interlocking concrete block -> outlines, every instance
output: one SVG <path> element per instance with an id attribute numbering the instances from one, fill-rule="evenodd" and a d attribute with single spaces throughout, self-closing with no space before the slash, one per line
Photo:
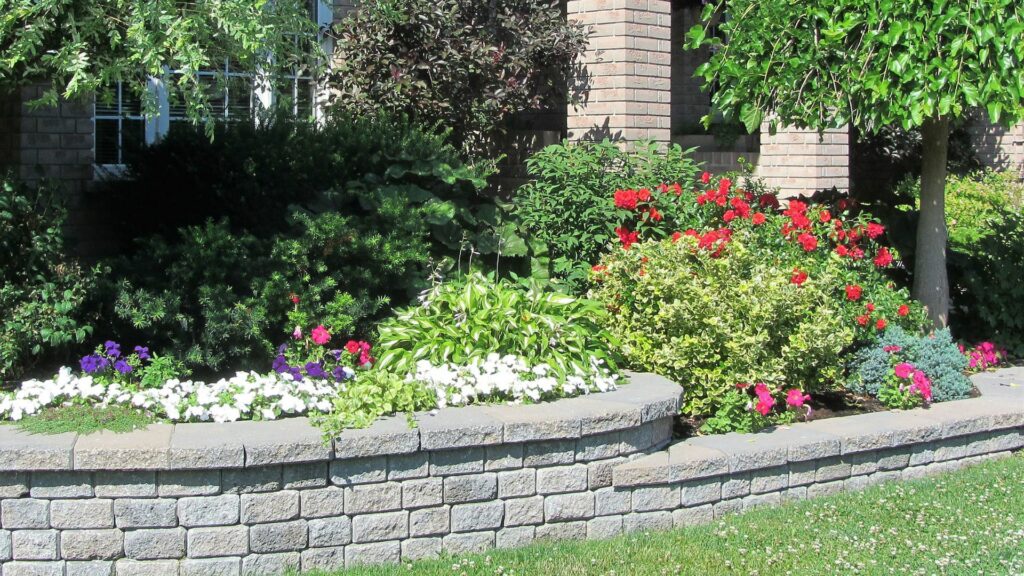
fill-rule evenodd
<path id="1" fill-rule="evenodd" d="M 733 514 L 741 513 L 743 509 L 742 500 L 738 498 L 734 499 L 717 502 L 713 505 L 714 513 L 714 518 L 717 520 Z"/>
<path id="2" fill-rule="evenodd" d="M 384 512 L 402 509 L 402 483 L 389 482 L 380 484 L 354 486 L 346 489 L 345 501 L 346 511 L 349 515 L 367 513 Z"/>
<path id="3" fill-rule="evenodd" d="M 59 558 L 59 532 L 55 530 L 18 530 L 12 533 L 8 533 L 8 541 L 13 552 L 12 556 L 16 560 L 55 560 Z"/>
<path id="4" fill-rule="evenodd" d="M 188 497 L 179 499 L 177 505 L 178 517 L 180 525 L 186 527 L 224 526 L 238 523 L 240 511 L 240 497 L 232 493 L 219 496 L 199 497 Z"/>
<path id="5" fill-rule="evenodd" d="M 65 576 L 113 576 L 114 570 L 114 561 L 71 561 L 65 563 Z"/>
<path id="6" fill-rule="evenodd" d="M 300 559 L 301 569 L 303 572 L 314 571 L 338 571 L 344 569 L 345 561 L 345 549 L 342 545 L 337 547 L 313 548 L 300 552 Z"/>
<path id="7" fill-rule="evenodd" d="M 672 512 L 673 526 L 678 527 L 692 526 L 709 523 L 714 520 L 714 507 L 711 503 L 698 506 L 677 509 Z"/>
<path id="8" fill-rule="evenodd" d="M 610 402 L 603 400 L 603 395 L 560 400 L 555 402 L 554 406 L 573 410 L 581 422 L 581 434 L 585 436 L 601 434 L 639 427 L 643 421 L 642 416 L 643 406 L 626 404 L 621 402 Z"/>
<path id="9" fill-rule="evenodd" d="M 786 440 L 781 440 L 773 431 L 751 434 L 728 433 L 730 434 L 705 436 L 688 439 L 686 443 L 722 452 L 727 456 L 731 472 L 735 473 L 783 465 L 787 464 L 790 445 Z"/>
<path id="10" fill-rule="evenodd" d="M 283 479 L 283 466 L 266 466 L 265 467 L 238 469 L 226 469 L 222 471 L 222 493 L 227 494 L 245 494 L 269 492 L 280 490 Z"/>
<path id="11" fill-rule="evenodd" d="M 9 499 L 0 501 L 0 525 L 7 529 L 44 529 L 49 528 L 49 510 L 50 502 L 46 500 L 26 499 Z"/>
<path id="12" fill-rule="evenodd" d="M 118 529 L 104 529 L 100 530 L 63 530 L 60 535 L 60 543 L 61 557 L 67 560 L 112 560 L 123 556 L 123 545 L 124 539 L 123 532 Z"/>
<path id="13" fill-rule="evenodd" d="M 599 398 L 601 402 L 612 402 L 626 404 L 627 406 L 640 408 L 643 423 L 673 416 L 680 410 L 683 389 L 680 385 L 659 375 L 647 373 L 628 373 L 629 383 L 614 391 L 602 393 Z"/>
<path id="14" fill-rule="evenodd" d="M 793 462 L 789 463 L 789 486 L 803 486 L 811 484 L 816 481 L 817 465 L 817 461 L 813 460 Z"/>
<path id="15" fill-rule="evenodd" d="M 484 465 L 486 471 L 501 471 L 518 469 L 523 467 L 524 457 L 524 444 L 500 444 L 493 446 L 487 446 L 485 449 L 485 460 Z"/>
<path id="16" fill-rule="evenodd" d="M 886 471 L 903 469 L 910 465 L 911 456 L 914 451 L 912 447 L 902 448 L 880 452 L 877 456 L 877 470 Z"/>
<path id="17" fill-rule="evenodd" d="M 257 524 L 292 520 L 299 517 L 300 507 L 299 491 L 279 491 L 263 494 L 242 494 L 240 498 L 241 512 L 240 518 L 243 524 Z"/>
<path id="18" fill-rule="evenodd" d="M 75 498 L 89 498 L 94 496 L 91 474 L 86 472 L 41 472 L 32 474 L 30 494 L 32 498 L 58 499 Z"/>
<path id="19" fill-rule="evenodd" d="M 549 522 L 560 522 L 589 519 L 595 517 L 595 497 L 593 493 L 586 492 L 567 494 L 561 494 L 549 496 L 544 500 L 545 520 Z"/>
<path id="20" fill-rule="evenodd" d="M 762 507 L 778 506 L 782 503 L 781 492 L 771 492 L 773 493 L 759 494 L 753 494 L 742 499 L 744 511 Z"/>
<path id="21" fill-rule="evenodd" d="M 501 549 L 518 548 L 526 546 L 532 543 L 535 538 L 535 528 L 532 526 L 522 526 L 518 527 L 508 527 L 497 531 L 495 541 L 496 548 Z"/>
<path id="22" fill-rule="evenodd" d="M 0 530 L 0 562 L 11 561 L 13 553 L 12 546 L 12 533 L 7 530 Z"/>
<path id="23" fill-rule="evenodd" d="M 345 552 L 347 568 L 363 565 L 396 564 L 400 563 L 401 553 L 400 544 L 397 540 L 392 542 L 384 542 L 364 544 L 353 544 L 346 547 Z"/>
<path id="24" fill-rule="evenodd" d="M 378 419 L 367 428 L 359 429 L 346 429 L 334 438 L 334 453 L 336 459 L 362 458 L 366 457 L 413 453 L 420 449 L 420 430 L 410 427 L 405 416 L 391 416 Z"/>
<path id="25" fill-rule="evenodd" d="M 807 498 L 813 498 L 837 494 L 842 492 L 844 488 L 844 480 L 835 480 L 835 481 L 813 484 L 807 487 Z"/>
<path id="26" fill-rule="evenodd" d="M 114 500 L 113 508 L 115 524 L 119 528 L 168 528 L 177 526 L 177 500 L 168 498 L 156 499 L 144 499 L 127 498 Z"/>
<path id="27" fill-rule="evenodd" d="M 172 498 L 198 496 L 209 496 L 219 494 L 221 489 L 221 475 L 219 470 L 185 471 L 174 471 L 158 472 L 158 496 Z"/>
<path id="28" fill-rule="evenodd" d="M 309 546 L 314 548 L 343 546 L 349 544 L 352 540 L 352 521 L 346 516 L 310 520 L 308 525 L 309 533 Z"/>
<path id="29" fill-rule="evenodd" d="M 587 522 L 587 539 L 591 540 L 612 538 L 621 534 L 623 530 L 622 516 L 617 515 L 611 516 L 603 516 L 592 519 Z"/>
<path id="30" fill-rule="evenodd" d="M 941 438 L 949 438 L 987 432 L 1024 425 L 1024 411 L 1020 407 L 1020 400 L 1008 401 L 1005 397 L 994 396 L 939 403 L 931 405 L 927 411 L 915 411 L 915 415 L 936 423 L 941 427 Z"/>
<path id="31" fill-rule="evenodd" d="M 935 440 L 942 435 L 942 426 L 930 418 L 925 418 L 906 412 L 877 412 L 842 418 L 832 418 L 803 423 L 798 426 L 833 435 L 840 438 L 843 454 L 885 449 L 893 446 Z"/>
<path id="32" fill-rule="evenodd" d="M 616 489 L 612 487 L 606 487 L 594 491 L 595 503 L 595 516 L 621 515 L 630 512 L 632 507 L 632 492 L 628 489 Z"/>
<path id="33" fill-rule="evenodd" d="M 430 476 L 443 476 L 478 473 L 483 472 L 484 466 L 485 451 L 483 447 L 476 447 L 463 449 L 434 451 L 430 453 Z"/>
<path id="34" fill-rule="evenodd" d="M 530 468 L 567 464 L 571 464 L 575 461 L 576 453 L 576 440 L 551 440 L 553 441 L 531 442 L 524 445 L 524 466 Z"/>
<path id="35" fill-rule="evenodd" d="M 685 482 L 680 484 L 680 502 L 682 506 L 691 507 L 703 504 L 712 503 L 722 499 L 722 482 L 720 478 L 716 477 Z"/>
<path id="36" fill-rule="evenodd" d="M 244 526 L 229 526 L 225 527 L 199 528 L 187 530 L 187 550 L 189 558 L 240 557 L 249 553 L 249 528 Z"/>
<path id="37" fill-rule="evenodd" d="M 0 431 L 0 472 L 15 471 L 71 470 L 73 460 L 73 450 L 77 435 L 73 433 L 53 435 L 31 434 L 12 426 L 1 426 Z"/>
<path id="38" fill-rule="evenodd" d="M 850 460 L 838 457 L 823 459 L 818 461 L 815 478 L 816 483 L 822 483 L 840 480 L 850 477 L 852 468 Z"/>
<path id="39" fill-rule="evenodd" d="M 521 470 L 499 472 L 497 476 L 498 482 L 498 497 L 502 499 L 517 497 L 531 496 L 536 493 L 536 471 L 531 468 L 526 468 Z"/>
<path id="40" fill-rule="evenodd" d="M 445 553 L 455 555 L 461 555 L 477 553 L 482 553 L 494 548 L 496 536 L 494 532 L 477 532 L 475 533 L 461 533 L 445 535 L 442 539 L 442 547 Z"/>
<path id="41" fill-rule="evenodd" d="M 595 490 L 612 486 L 613 482 L 613 469 L 626 461 L 624 458 L 614 458 L 609 460 L 590 462 L 588 465 L 588 489 Z"/>
<path id="42" fill-rule="evenodd" d="M 482 411 L 504 426 L 503 440 L 507 443 L 530 442 L 544 440 L 579 438 L 581 434 L 581 420 L 571 411 L 567 411 L 562 407 L 545 404 L 516 406 L 491 406 L 481 407 Z"/>
<path id="43" fill-rule="evenodd" d="M 235 433 L 237 428 L 229 423 L 196 423 L 176 426 L 171 438 L 168 459 L 170 467 L 176 470 L 191 470 L 233 468 L 242 468 L 245 464 L 245 452 L 241 440 Z"/>
<path id="44" fill-rule="evenodd" d="M 54 562 L 14 561 L 3 565 L 1 568 L 4 576 L 64 576 L 65 565 L 64 561 Z"/>
<path id="45" fill-rule="evenodd" d="M 451 504 L 492 500 L 497 496 L 497 473 L 484 473 L 475 475 L 453 476 L 444 478 L 444 503 Z"/>
<path id="46" fill-rule="evenodd" d="M 789 478 L 790 472 L 788 466 L 779 466 L 771 468 L 751 471 L 751 481 L 750 490 L 752 494 L 761 494 L 771 492 L 775 492 L 783 490 L 789 486 Z"/>
<path id="47" fill-rule="evenodd" d="M 557 541 L 560 540 L 584 540 L 587 536 L 587 521 L 575 521 L 573 522 L 566 522 L 540 525 L 535 528 L 535 540 L 541 540 Z"/>
<path id="48" fill-rule="evenodd" d="M 412 509 L 440 505 L 443 501 L 443 478 L 424 478 L 422 479 L 406 481 L 402 483 L 402 507 L 406 509 Z"/>
<path id="49" fill-rule="evenodd" d="M 621 486 L 660 484 L 697 479 L 729 473 L 729 459 L 726 454 L 718 450 L 697 445 L 687 441 L 671 446 L 667 452 L 656 453 L 619 466 L 614 470 L 614 485 Z"/>
<path id="50" fill-rule="evenodd" d="M 165 424 L 150 424 L 146 429 L 136 430 L 126 433 L 116 433 L 109 431 L 102 431 L 78 438 L 74 450 L 74 468 L 80 470 L 161 470 L 169 468 L 169 452 L 173 425 Z"/>
<path id="51" fill-rule="evenodd" d="M 151 471 L 99 471 L 94 474 L 95 489 L 94 487 L 95 496 L 99 498 L 151 498 L 157 496 L 157 488 L 156 473 Z"/>
<path id="52" fill-rule="evenodd" d="M 632 499 L 633 511 L 638 512 L 648 512 L 662 510 L 672 510 L 679 507 L 681 499 L 680 492 L 680 487 L 677 485 L 666 485 L 664 486 L 640 487 L 634 489 L 632 493 Z"/>
<path id="53" fill-rule="evenodd" d="M 330 477 L 332 484 L 340 486 L 351 486 L 385 481 L 387 474 L 387 458 L 383 456 L 365 458 L 337 460 L 330 462 Z"/>
<path id="54" fill-rule="evenodd" d="M 596 460 L 604 460 L 618 456 L 620 449 L 620 432 L 613 432 L 595 435 L 585 436 L 577 440 L 576 455 L 576 461 L 581 462 L 588 462 Z"/>
<path id="55" fill-rule="evenodd" d="M 737 498 L 745 496 L 750 493 L 751 473 L 743 473 L 741 474 L 735 474 L 723 477 L 722 488 L 722 499 L 728 499 Z"/>
<path id="56" fill-rule="evenodd" d="M 181 561 L 180 566 L 180 576 L 240 576 L 241 572 L 241 558 L 221 558 L 193 559 L 189 558 Z"/>
<path id="57" fill-rule="evenodd" d="M 505 525 L 510 526 L 533 525 L 544 523 L 544 497 L 540 496 L 534 497 L 510 499 L 504 501 L 505 509 Z"/>
<path id="58" fill-rule="evenodd" d="M 623 528 L 626 533 L 631 533 L 645 531 L 664 531 L 673 528 L 673 517 L 671 512 L 665 511 L 658 511 L 656 512 L 634 513 L 627 514 L 623 518 Z"/>
<path id="59" fill-rule="evenodd" d="M 478 446 L 496 445 L 503 443 L 503 423 L 491 416 L 486 405 L 452 408 L 446 408 L 423 414 L 418 414 L 416 418 L 420 434 L 422 449 L 427 450 L 445 450 Z"/>
<path id="60" fill-rule="evenodd" d="M 83 500 L 61 500 L 53 501 L 50 506 L 50 523 L 53 528 L 62 529 L 73 529 L 114 528 L 113 501 L 108 499 L 85 499 Z"/>
<path id="61" fill-rule="evenodd" d="M 417 510 L 410 512 L 409 521 L 409 532 L 411 537 L 421 537 L 447 534 L 450 530 L 450 511 L 451 507 L 446 505 L 433 508 L 429 508 Z"/>
<path id="62" fill-rule="evenodd" d="M 0 472 L 0 498 L 20 498 L 29 494 L 29 475 L 25 472 Z"/>
<path id="63" fill-rule="evenodd" d="M 325 462 L 309 462 L 307 463 L 293 464 L 283 466 L 282 473 L 282 485 L 285 490 L 301 490 L 317 488 L 321 488 L 328 485 L 329 471 L 329 463 Z"/>
<path id="64" fill-rule="evenodd" d="M 442 549 L 442 540 L 439 536 L 432 538 L 412 538 L 401 542 L 401 551 L 402 559 L 406 561 L 413 561 L 436 558 L 440 556 Z"/>
<path id="65" fill-rule="evenodd" d="M 426 452 L 418 452 L 410 454 L 403 454 L 391 455 L 387 457 L 388 463 L 388 480 L 397 481 L 427 477 L 429 473 L 429 454 Z"/>
<path id="66" fill-rule="evenodd" d="M 178 576 L 178 560 L 159 560 L 143 561 L 128 559 L 120 559 L 115 564 L 115 576 Z"/>
<path id="67" fill-rule="evenodd" d="M 287 522 L 253 525 L 250 529 L 250 550 L 255 553 L 268 553 L 298 551 L 304 549 L 308 542 L 308 528 L 306 519 Z"/>
<path id="68" fill-rule="evenodd" d="M 285 552 L 272 554 L 253 554 L 243 558 L 241 572 L 243 576 L 274 576 L 298 571 L 302 565 L 299 552 Z"/>
<path id="69" fill-rule="evenodd" d="M 799 486 L 797 487 L 791 487 L 782 492 L 782 498 L 783 502 L 793 502 L 803 500 L 807 498 L 807 486 Z"/>
<path id="70" fill-rule="evenodd" d="M 537 469 L 537 492 L 541 494 L 553 494 L 571 492 L 578 492 L 586 490 L 588 485 L 588 470 L 586 465 L 578 464 L 570 466 L 562 466 Z"/>
<path id="71" fill-rule="evenodd" d="M 358 515 L 352 519 L 352 526 L 353 542 L 360 543 L 377 542 L 407 538 L 409 534 L 409 511 L 398 511 L 385 513 Z"/>
<path id="72" fill-rule="evenodd" d="M 227 423 L 233 430 L 232 435 L 241 440 L 245 453 L 245 466 L 256 467 L 294 463 L 326 461 L 331 459 L 333 451 L 330 445 L 324 442 L 321 430 L 310 424 L 307 418 L 288 418 L 274 421 L 248 421 Z"/>
<path id="73" fill-rule="evenodd" d="M 125 555 L 129 558 L 140 560 L 173 559 L 179 559 L 185 556 L 186 548 L 186 532 L 184 528 L 171 528 L 167 529 L 146 529 L 129 531 L 124 534 L 124 547 Z"/>
<path id="74" fill-rule="evenodd" d="M 499 499 L 495 501 L 456 505 L 451 507 L 451 531 L 456 532 L 473 532 L 501 528 L 504 516 L 504 504 Z"/>
<path id="75" fill-rule="evenodd" d="M 341 516 L 344 512 L 344 488 L 328 487 L 317 489 L 300 491 L 300 513 L 302 517 L 308 519 Z"/>
<path id="76" fill-rule="evenodd" d="M 877 471 L 880 454 L 886 451 L 869 451 L 850 454 L 842 458 L 850 464 L 849 476 L 859 476 L 873 473 Z"/>

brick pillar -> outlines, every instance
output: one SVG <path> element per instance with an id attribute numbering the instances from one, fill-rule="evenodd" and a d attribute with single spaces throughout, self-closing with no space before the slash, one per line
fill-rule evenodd
<path id="1" fill-rule="evenodd" d="M 583 59 L 585 65 L 582 77 L 576 79 L 576 85 L 583 88 L 582 106 L 568 105 L 567 124 L 569 138 L 575 140 L 599 140 L 605 137 L 630 141 L 646 139 L 668 144 L 671 134 L 671 64 L 673 47 L 671 43 L 671 0 L 569 0 L 567 6 L 568 17 L 591 27 L 590 45 Z"/>
<path id="2" fill-rule="evenodd" d="M 804 130 L 788 127 L 781 127 L 771 136 L 766 122 L 761 128 L 760 152 L 755 174 L 763 179 L 770 186 L 779 188 L 782 196 L 808 195 L 821 190 L 835 187 L 841 191 L 848 191 L 850 186 L 850 132 L 848 128 L 828 130 L 821 134 L 812 130 Z"/>

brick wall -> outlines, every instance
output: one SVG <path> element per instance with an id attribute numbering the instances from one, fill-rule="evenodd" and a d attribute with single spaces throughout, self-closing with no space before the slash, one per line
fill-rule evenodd
<path id="1" fill-rule="evenodd" d="M 782 127 L 773 135 L 769 134 L 768 125 L 763 123 L 761 130 L 760 152 L 755 174 L 764 179 L 769 186 L 780 188 L 783 196 L 804 195 L 820 190 L 835 187 L 841 191 L 849 190 L 849 180 L 850 138 L 849 129 L 829 130 L 820 135 L 816 131 Z"/>
<path id="2" fill-rule="evenodd" d="M 46 179 L 62 182 L 70 192 L 79 192 L 92 177 L 93 147 L 92 103 L 74 102 L 62 102 L 56 107 L 34 108 L 28 104 L 39 97 L 43 90 L 43 86 L 32 86 L 21 89 L 20 102 L 15 109 L 20 111 L 16 132 L 19 151 L 16 163 L 21 178 L 30 182 Z"/>
<path id="3" fill-rule="evenodd" d="M 1024 121 L 1009 128 L 992 124 L 984 113 L 976 113 L 971 116 L 967 129 L 971 136 L 979 160 L 985 165 L 1001 171 L 1014 171 L 1024 179 Z"/>

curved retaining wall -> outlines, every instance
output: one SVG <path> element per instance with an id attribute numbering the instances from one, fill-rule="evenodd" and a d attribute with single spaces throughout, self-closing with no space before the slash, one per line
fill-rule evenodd
<path id="1" fill-rule="evenodd" d="M 681 387 L 653 375 L 633 375 L 630 384 L 614 392 L 535 406 L 457 408 L 417 417 L 419 427 L 411 430 L 403 417 L 382 420 L 367 430 L 348 431 L 327 445 L 304 418 L 277 422 L 159 426 L 127 435 L 27 436 L 10 427 L 0 427 L 0 576 L 229 576 L 241 574 L 279 574 L 291 569 L 330 569 L 524 545 L 538 538 L 605 538 L 627 531 L 667 528 L 708 521 L 731 512 L 950 470 L 978 460 L 1006 455 L 1024 446 L 1024 370 L 1015 369 L 974 377 L 983 397 L 904 412 L 875 413 L 799 424 L 756 434 L 693 438 L 657 452 L 671 440 L 672 416 L 678 411 Z"/>

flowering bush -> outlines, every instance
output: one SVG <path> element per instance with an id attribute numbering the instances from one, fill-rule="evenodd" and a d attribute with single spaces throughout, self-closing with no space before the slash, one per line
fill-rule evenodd
<path id="1" fill-rule="evenodd" d="M 809 417 L 812 412 L 810 404 L 811 396 L 796 388 L 789 388 L 781 400 L 777 398 L 782 391 L 772 391 L 764 382 L 753 385 L 739 383 L 731 390 L 725 394 L 720 405 L 712 417 L 708 418 L 701 427 L 702 433 L 713 434 L 732 432 L 754 432 L 769 426 L 790 423 L 801 417 Z"/>
<path id="2" fill-rule="evenodd" d="M 963 344 L 958 345 L 960 352 L 965 355 L 968 360 L 968 370 L 974 372 L 980 372 L 989 370 L 1000 366 L 1008 361 L 1008 355 L 1005 349 L 998 347 L 991 342 L 983 342 L 971 348 L 966 348 Z"/>
<path id="3" fill-rule="evenodd" d="M 846 388 L 855 393 L 877 396 L 881 399 L 886 394 L 882 391 L 888 384 L 891 388 L 894 382 L 893 366 L 903 364 L 913 366 L 915 371 L 924 374 L 929 380 L 931 391 L 931 402 L 941 402 L 968 397 L 972 387 L 970 381 L 963 373 L 969 362 L 954 342 L 948 330 L 941 330 L 927 336 L 918 336 L 894 326 L 886 330 L 874 345 L 859 350 L 851 357 Z"/>

